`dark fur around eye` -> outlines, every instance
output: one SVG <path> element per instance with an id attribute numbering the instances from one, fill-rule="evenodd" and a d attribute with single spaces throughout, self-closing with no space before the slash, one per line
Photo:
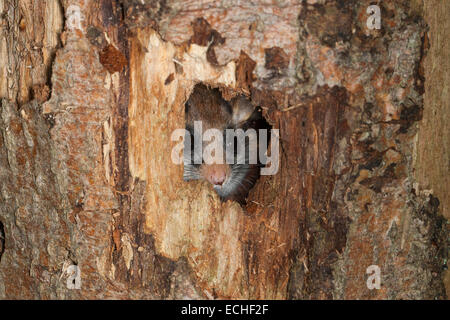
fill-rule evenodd
<path id="1" fill-rule="evenodd" d="M 263 129 L 267 130 L 268 134 L 268 141 L 267 145 L 269 144 L 271 136 L 270 135 L 270 131 L 271 127 L 262 115 L 261 109 L 256 108 L 253 113 L 246 122 L 239 124 L 239 126 L 231 126 L 226 129 L 241 129 L 245 132 L 249 129 L 255 129 L 257 134 L 258 155 L 257 156 L 258 161 L 257 166 L 261 167 L 265 166 L 261 162 L 259 151 L 259 146 L 260 140 L 259 129 Z M 248 155 L 249 150 L 248 145 L 249 147 L 249 139 L 250 138 L 246 137 L 245 144 L 246 156 L 245 154 L 246 164 L 248 164 L 249 158 L 249 153 Z M 234 145 L 235 159 L 237 156 L 237 139 L 235 136 L 234 141 Z M 225 144 L 230 143 L 226 139 L 226 133 L 224 133 L 224 140 Z"/>
<path id="2" fill-rule="evenodd" d="M 190 156 L 191 154 L 190 158 L 186 158 L 184 159 L 184 163 L 185 165 L 188 164 L 193 166 L 197 168 L 199 168 L 200 164 L 195 164 L 194 161 L 194 153 L 195 149 L 194 138 L 194 130 L 191 125 L 186 125 L 185 129 L 186 129 L 189 134 L 185 136 L 186 142 L 188 138 L 190 142 L 190 149 L 191 151 Z"/>

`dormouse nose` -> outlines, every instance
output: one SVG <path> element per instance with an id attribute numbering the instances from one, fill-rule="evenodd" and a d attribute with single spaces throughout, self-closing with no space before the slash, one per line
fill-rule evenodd
<path id="1" fill-rule="evenodd" d="M 204 165 L 202 169 L 205 179 L 211 183 L 211 184 L 221 186 L 225 182 L 227 175 L 228 169 L 229 171 L 228 165 L 225 164 L 221 165 L 215 164 L 211 164 L 213 165 Z"/>
<path id="2" fill-rule="evenodd" d="M 221 185 L 224 183 L 226 176 L 225 172 L 221 171 L 215 171 L 212 175 L 211 173 L 210 181 L 212 184 L 217 185 Z"/>

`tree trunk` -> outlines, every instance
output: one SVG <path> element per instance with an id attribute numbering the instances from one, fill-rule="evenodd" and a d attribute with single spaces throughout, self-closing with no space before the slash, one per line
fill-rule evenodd
<path id="1" fill-rule="evenodd" d="M 448 254 L 449 180 L 449 78 L 448 17 L 450 3 L 438 0 L 359 1 L 301 0 L 265 1 L 136 0 L 106 1 L 2 0 L 1 7 L 0 69 L 0 298 L 15 299 L 177 299 L 181 298 L 204 299 L 446 299 L 445 273 Z M 231 201 L 222 202 L 207 182 L 183 182 L 183 167 L 172 162 L 172 131 L 184 127 L 184 105 L 197 82 L 220 88 L 225 100 L 239 93 L 248 95 L 274 129 L 279 129 L 280 165 L 276 175 L 262 176 L 250 193 L 245 207 Z M 377 15 L 368 6 L 380 7 L 381 28 L 373 28 L 366 22 Z"/>

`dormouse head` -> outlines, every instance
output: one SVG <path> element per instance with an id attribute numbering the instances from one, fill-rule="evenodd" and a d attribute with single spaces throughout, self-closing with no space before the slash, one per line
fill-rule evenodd
<path id="1" fill-rule="evenodd" d="M 256 143 L 249 145 L 250 138 L 245 139 L 245 150 L 238 149 L 237 136 L 230 135 L 238 129 L 244 132 L 253 127 L 261 115 L 246 97 L 240 95 L 229 102 L 223 99 L 218 89 L 208 89 L 205 85 L 197 84 L 185 106 L 187 135 L 185 141 L 185 149 L 191 150 L 190 154 L 185 152 L 184 180 L 204 179 L 211 183 L 223 200 L 232 199 L 237 199 L 239 194 L 246 194 L 253 185 L 259 175 L 259 168 L 257 164 L 249 162 L 249 154 L 257 154 Z M 186 141 L 191 142 L 186 145 Z"/>

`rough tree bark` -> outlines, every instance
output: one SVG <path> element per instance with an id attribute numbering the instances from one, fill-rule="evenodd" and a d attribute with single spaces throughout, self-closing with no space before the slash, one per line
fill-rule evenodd
<path id="1" fill-rule="evenodd" d="M 149 0 L 96 1 L 2 0 L 1 5 L 0 71 L 0 298 L 84 299 L 107 298 L 130 299 L 225 298 L 276 299 L 445 299 L 444 273 L 448 258 L 449 176 L 449 78 L 448 17 L 450 4 L 445 1 L 261 0 L 257 1 Z M 244 208 L 233 202 L 222 203 L 207 183 L 182 181 L 182 167 L 171 162 L 173 129 L 184 128 L 184 103 L 198 81 L 220 88 L 226 100 L 238 93 L 249 95 L 254 104 L 262 107 L 267 121 L 280 132 L 280 169 L 276 175 L 262 177 L 251 192 Z M 381 30 L 367 28 L 368 6 L 375 4 L 381 7 Z M 367 267 L 377 265 L 381 272 L 381 289 L 371 291 L 367 286 Z M 66 282 L 73 264 L 81 271 L 81 289 L 70 289 Z"/>

